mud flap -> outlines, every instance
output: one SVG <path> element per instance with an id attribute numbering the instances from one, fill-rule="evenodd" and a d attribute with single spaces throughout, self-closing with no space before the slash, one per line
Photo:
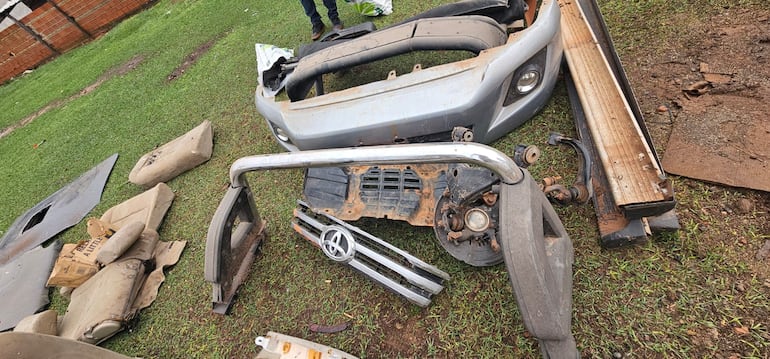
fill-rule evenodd
<path id="1" fill-rule="evenodd" d="M 572 302 L 571 298 L 573 253 L 572 243 L 557 215 L 527 170 L 522 170 L 526 178 L 516 184 L 501 184 L 500 222 L 501 244 L 504 259 L 524 325 L 531 334 L 539 340 L 544 358 L 580 358 L 571 330 Z"/>
<path id="2" fill-rule="evenodd" d="M 238 187 L 230 187 L 221 202 L 212 219 L 207 236 L 204 269 L 206 281 L 212 283 L 212 310 L 219 314 L 226 314 L 241 284 L 245 281 L 250 268 L 266 237 L 266 222 L 262 221 L 255 206 L 252 192 L 248 185 Z"/>

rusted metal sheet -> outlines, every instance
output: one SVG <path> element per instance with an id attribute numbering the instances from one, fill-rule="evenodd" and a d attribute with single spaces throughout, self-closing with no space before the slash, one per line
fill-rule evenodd
<path id="1" fill-rule="evenodd" d="M 770 122 L 766 119 L 769 107 L 765 96 L 737 96 L 733 94 L 710 94 L 690 101 L 698 105 L 689 105 L 688 109 L 678 115 L 668 142 L 663 160 L 667 170 L 671 173 L 706 181 L 770 192 Z"/>
<path id="2" fill-rule="evenodd" d="M 535 17 L 536 17 L 537 7 L 537 0 L 526 0 L 526 1 L 528 8 L 524 15 L 527 26 L 529 26 L 534 23 Z"/>
<path id="3" fill-rule="evenodd" d="M 362 217 L 383 218 L 406 221 L 414 226 L 433 226 L 437 199 L 436 193 L 444 190 L 446 181 L 441 181 L 440 177 L 444 176 L 448 168 L 448 164 L 419 164 L 415 165 L 361 166 L 344 167 L 348 179 L 347 188 L 347 194 L 342 205 L 337 207 L 325 206 L 316 206 L 318 201 L 309 201 L 314 209 L 346 221 L 354 221 Z M 372 168 L 376 168 L 380 171 L 392 171 L 396 172 L 413 171 L 420 179 L 419 188 L 394 188 L 390 190 L 394 202 L 403 202 L 403 199 L 395 199 L 398 195 L 411 194 L 413 198 L 419 198 L 418 205 L 411 211 L 398 210 L 406 206 L 396 206 L 383 205 L 383 201 L 374 201 L 364 198 L 364 187 L 368 185 L 361 182 Z M 309 187 L 306 181 L 306 197 L 318 188 Z M 440 189 L 441 183 L 445 185 Z"/>

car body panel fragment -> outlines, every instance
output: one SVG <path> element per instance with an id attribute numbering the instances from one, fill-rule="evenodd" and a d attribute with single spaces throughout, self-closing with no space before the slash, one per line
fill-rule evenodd
<path id="1" fill-rule="evenodd" d="M 29 250 L 45 242 L 64 230 L 80 222 L 100 200 L 103 189 L 117 159 L 118 155 L 114 154 L 50 196 L 43 200 L 16 219 L 0 240 L 0 266 L 5 264 Z"/>
<path id="2" fill-rule="evenodd" d="M 212 309 L 215 313 L 222 314 L 227 313 L 238 290 L 245 279 L 267 235 L 266 228 L 266 222 L 262 221 L 256 209 L 251 189 L 247 185 L 239 187 L 230 187 L 226 193 L 215 213 L 208 231 L 204 262 L 204 272 L 206 281 L 212 284 Z"/>
<path id="3" fill-rule="evenodd" d="M 347 265 L 391 291 L 403 297 L 412 303 L 425 308 L 430 304 L 432 296 L 444 289 L 443 283 L 451 278 L 448 274 L 379 238 L 334 217 L 319 211 L 314 211 L 302 201 L 298 201 L 298 207 L 294 210 L 293 229 L 311 243 L 319 248 L 332 260 Z"/>
<path id="4" fill-rule="evenodd" d="M 527 28 L 507 34 L 502 44 L 481 50 L 475 57 L 425 68 L 415 64 L 414 71 L 400 75 L 393 74 L 386 79 L 306 98 L 304 94 L 313 81 L 331 69 L 347 69 L 365 59 L 352 57 L 350 61 L 335 57 L 336 49 L 354 49 L 372 39 L 378 39 L 378 33 L 397 30 L 401 24 L 323 49 L 302 58 L 295 65 L 299 72 L 287 74 L 287 90 L 295 85 L 289 100 L 281 101 L 258 85 L 255 94 L 256 106 L 281 146 L 290 151 L 353 146 L 393 144 L 451 140 L 451 129 L 459 126 L 473 129 L 476 142 L 489 143 L 503 136 L 528 120 L 543 108 L 550 98 L 559 72 L 563 51 L 560 28 L 560 12 L 555 0 L 544 0 L 540 6 L 537 20 Z M 421 49 L 454 49 L 473 33 L 468 32 L 450 36 L 441 41 L 420 43 Z M 387 52 L 379 53 L 371 52 L 371 61 L 387 56 Z M 449 18 L 439 21 L 455 22 L 466 17 Z M 423 22 L 440 22 L 432 18 L 417 20 Z M 471 22 L 486 23 L 480 20 L 461 20 Z M 495 41 L 483 41 L 491 46 Z"/>
<path id="5" fill-rule="evenodd" d="M 4 298 L 0 309 L 0 332 L 13 328 L 24 318 L 37 312 L 49 303 L 48 290 L 46 283 L 62 245 L 60 241 L 56 241 L 47 247 L 39 246 L 17 257 L 10 262 L 0 266 L 0 298 Z"/>
<path id="6" fill-rule="evenodd" d="M 422 19 L 377 31 L 354 41 L 350 41 L 323 49 L 302 58 L 287 79 L 286 88 L 289 98 L 293 101 L 303 100 L 317 77 L 374 61 L 414 51 L 439 49 L 444 50 L 463 50 L 475 53 L 504 44 L 506 40 L 505 28 L 493 20 L 482 16 L 468 16 Z"/>
<path id="7" fill-rule="evenodd" d="M 449 166 L 445 164 L 410 164 L 408 165 L 328 167 L 307 169 L 304 182 L 303 197 L 310 207 L 324 212 L 344 221 L 354 221 L 363 217 L 372 218 L 383 218 L 406 221 L 415 226 L 433 226 L 437 199 L 441 197 L 446 189 L 446 173 Z"/>

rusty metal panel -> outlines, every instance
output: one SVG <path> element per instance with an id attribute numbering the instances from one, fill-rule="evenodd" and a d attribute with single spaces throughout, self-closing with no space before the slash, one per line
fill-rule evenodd
<path id="1" fill-rule="evenodd" d="M 346 221 L 354 221 L 362 217 L 383 218 L 406 221 L 414 226 L 433 226 L 437 199 L 447 186 L 445 176 L 448 164 L 417 164 L 415 165 L 358 166 L 346 167 L 340 170 L 344 175 L 346 193 L 336 201 L 326 201 L 321 198 L 329 188 L 329 179 L 316 175 L 317 171 L 309 171 L 305 182 L 304 197 L 313 208 Z M 412 184 L 402 182 L 405 177 L 412 180 Z M 417 178 L 410 178 L 409 174 L 413 174 Z M 394 187 L 383 189 L 389 185 Z M 403 180 L 399 184 L 398 179 Z"/>

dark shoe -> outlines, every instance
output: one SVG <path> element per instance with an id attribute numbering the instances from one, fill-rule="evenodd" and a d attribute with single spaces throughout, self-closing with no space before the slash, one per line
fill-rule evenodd
<path id="1" fill-rule="evenodd" d="M 320 38 L 323 33 L 325 29 L 325 25 L 322 23 L 318 24 L 313 24 L 312 29 L 311 40 L 315 41 L 316 40 Z"/>
<path id="2" fill-rule="evenodd" d="M 344 29 L 344 25 L 343 25 L 342 21 L 338 20 L 335 22 L 333 22 L 333 30 L 338 31 Z"/>

